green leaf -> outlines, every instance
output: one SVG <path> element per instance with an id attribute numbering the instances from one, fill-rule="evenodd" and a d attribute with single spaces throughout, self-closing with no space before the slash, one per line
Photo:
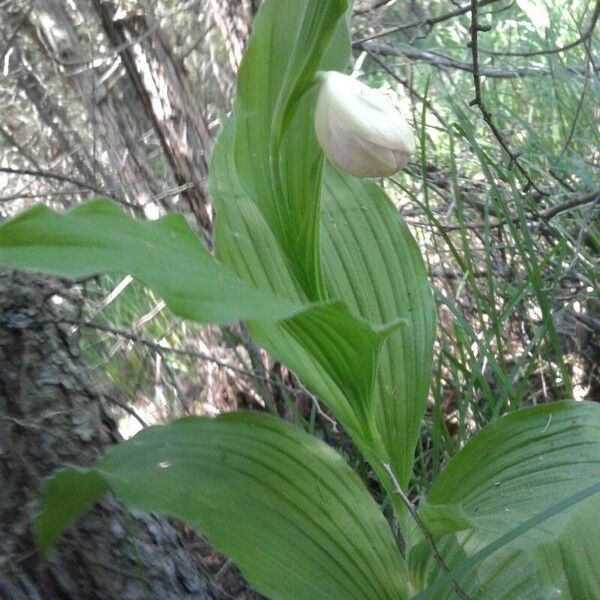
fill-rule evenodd
<path id="1" fill-rule="evenodd" d="M 239 319 L 250 318 L 283 319 L 306 309 L 307 305 L 279 299 L 267 290 L 262 290 L 237 277 L 230 269 L 219 263 L 210 255 L 182 216 L 173 214 L 152 222 L 138 221 L 125 214 L 119 207 L 107 200 L 98 199 L 77 206 L 60 215 L 41 205 L 36 206 L 0 226 L 0 264 L 6 267 L 34 269 L 57 275 L 74 278 L 101 273 L 117 273 L 130 274 L 158 292 L 173 312 L 182 317 L 199 321 L 224 323 Z"/>
<path id="2" fill-rule="evenodd" d="M 472 598 L 591 598 L 600 595 L 600 557 L 596 551 L 600 532 L 600 500 L 599 487 L 588 489 L 591 482 L 600 483 L 600 406 L 593 403 L 559 402 L 521 410 L 494 423 L 477 434 L 450 462 L 431 488 L 423 520 L 436 524 L 436 531 L 447 531 L 439 540 L 449 564 L 460 570 L 460 563 L 481 552 L 478 564 L 460 578 L 461 585 Z M 439 573 L 437 566 L 424 554 L 422 545 L 414 549 L 411 561 L 422 583 L 431 582 Z M 453 505 L 470 523 L 446 518 L 448 505 Z M 496 551 L 488 558 L 484 549 L 490 545 Z M 421 597 L 445 598 L 438 593 Z M 496 543 L 505 535 L 502 545 Z"/>
<path id="3" fill-rule="evenodd" d="M 36 541 L 41 554 L 45 557 L 53 544 L 63 531 L 105 494 L 109 489 L 105 481 L 96 472 L 70 466 L 55 473 L 48 481 L 44 490 L 44 511 L 36 520 L 35 529 Z"/>
<path id="4" fill-rule="evenodd" d="M 379 436 L 375 431 L 375 414 L 374 393 L 379 353 L 386 337 L 410 324 L 402 318 L 409 313 L 389 313 L 393 320 L 387 327 L 372 325 L 337 301 L 333 307 L 299 320 L 289 320 L 284 323 L 250 322 L 249 329 L 256 341 L 276 358 L 295 371 L 309 389 L 325 401 L 368 458 L 376 463 L 388 459 L 384 450 L 376 451 L 380 445 Z M 259 286 L 270 289 L 279 296 L 299 303 L 307 296 L 298 284 L 274 235 L 256 206 L 243 192 L 232 161 L 233 122 L 229 121 L 224 125 L 213 153 L 210 184 L 217 211 L 215 244 L 219 258 L 229 265 L 243 278 Z M 357 285 L 368 286 L 368 282 L 360 281 Z M 345 304 L 348 300 L 346 296 L 340 298 Z"/>
<path id="5" fill-rule="evenodd" d="M 130 273 L 158 292 L 174 313 L 192 320 L 225 322 L 240 318 L 263 319 L 250 322 L 259 342 L 266 340 L 270 320 L 281 322 L 272 329 L 280 328 L 286 338 L 283 343 L 267 344 L 277 357 L 302 373 L 320 389 L 328 385 L 335 391 L 329 401 L 338 411 L 341 419 L 359 438 L 369 440 L 368 423 L 371 411 L 367 400 L 371 397 L 378 355 L 385 337 L 402 323 L 398 320 L 387 327 L 376 327 L 351 315 L 342 303 L 303 304 L 299 293 L 294 301 L 278 298 L 268 287 L 283 291 L 289 282 L 284 268 L 278 272 L 283 285 L 269 286 L 258 280 L 266 289 L 261 289 L 237 276 L 208 253 L 182 217 L 174 215 L 152 222 L 138 221 L 126 215 L 120 208 L 106 200 L 96 200 L 78 206 L 60 216 L 41 205 L 0 226 L 0 264 L 11 267 L 32 268 L 63 276 L 76 277 L 102 272 Z M 259 256 L 251 265 L 253 273 L 261 273 Z M 276 260 L 279 255 L 274 246 L 269 259 Z M 242 261 L 249 256 L 239 251 L 238 255 Z M 315 360 L 319 366 L 317 372 L 311 367 Z M 267 229 L 262 240 L 269 240 Z M 290 351 L 299 341 L 300 347 Z M 260 215 L 253 213 L 261 224 Z M 303 356 L 308 351 L 310 360 Z"/>
<path id="6" fill-rule="evenodd" d="M 396 209 L 380 188 L 371 182 L 360 181 L 330 167 L 326 172 L 322 211 L 324 269 L 329 297 L 344 301 L 352 312 L 371 322 L 386 323 L 404 317 L 406 325 L 388 337 L 382 348 L 373 400 L 378 429 L 386 454 L 381 460 L 390 463 L 401 486 L 406 486 L 412 472 L 413 459 L 430 382 L 433 346 L 436 324 L 436 311 L 431 288 L 418 246 Z"/>
<path id="7" fill-rule="evenodd" d="M 452 581 L 456 581 L 464 574 L 490 556 L 520 536 L 543 523 L 549 519 L 594 495 L 600 493 L 600 483 L 596 483 L 550 506 L 521 524 L 511 529 L 504 534 L 465 559 L 460 561 L 458 565 L 438 579 L 424 591 L 415 596 L 413 600 L 432 600 L 440 597 L 440 592 L 445 589 Z M 526 597 L 540 597 L 540 589 L 534 585 L 532 589 L 526 590 L 531 583 L 524 575 L 524 565 L 518 552 L 514 552 L 509 558 L 517 563 L 516 569 L 520 577 L 518 579 L 521 594 L 528 592 Z M 597 581 L 592 571 L 587 571 L 585 579 L 577 583 L 580 589 L 587 585 L 589 589 L 597 588 Z M 504 564 L 497 568 L 507 583 L 514 578 L 509 568 L 502 570 L 506 563 L 504 560 Z M 494 592 L 497 597 L 510 597 L 510 593 L 499 593 L 498 588 L 499 578 L 496 578 Z M 561 591 L 551 587 L 542 596 L 553 597 Z M 573 549 L 572 555 L 581 556 L 581 547 Z M 581 597 L 596 597 L 597 594 L 582 593 Z M 584 511 L 580 511 L 577 515 L 587 517 Z M 511 593 L 517 593 L 513 589 Z M 449 546 L 444 543 L 445 548 Z"/>
<path id="8" fill-rule="evenodd" d="M 406 567 L 385 520 L 359 479 L 336 453 L 320 441 L 271 416 L 257 413 L 230 413 L 214 419 L 186 418 L 165 426 L 148 428 L 127 442 L 111 448 L 90 473 L 95 473 L 131 508 L 165 513 L 184 520 L 202 531 L 216 547 L 234 560 L 250 583 L 260 592 L 274 599 L 312 600 L 316 598 L 374 600 L 407 598 Z M 47 530 L 52 528 L 54 498 L 48 498 L 40 523 Z M 58 474 L 59 481 L 66 484 L 63 496 L 77 489 L 77 481 Z"/>
<path id="9" fill-rule="evenodd" d="M 343 69 L 349 61 L 349 34 L 342 18 L 348 6 L 347 0 L 273 0 L 264 2 L 253 26 L 253 33 L 240 68 L 234 110 L 235 129 L 234 164 L 244 192 L 255 203 L 280 246 L 298 283 L 311 300 L 322 300 L 319 246 L 319 203 L 323 157 L 314 133 L 313 114 L 316 90 L 310 90 L 317 69 Z"/>
<path id="10" fill-rule="evenodd" d="M 295 371 L 312 391 L 326 402 L 368 459 L 378 463 L 381 459 L 378 449 L 378 437 L 376 433 L 372 400 L 377 365 L 381 347 L 388 335 L 405 323 L 398 321 L 387 326 L 375 328 L 351 315 L 344 305 L 338 303 L 318 313 L 314 311 L 297 319 L 290 319 L 283 323 L 253 322 L 249 324 L 249 330 L 258 343 L 269 350 L 278 359 Z"/>

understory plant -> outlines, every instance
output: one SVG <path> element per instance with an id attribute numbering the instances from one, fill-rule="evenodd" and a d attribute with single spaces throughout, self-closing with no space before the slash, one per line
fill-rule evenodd
<path id="1" fill-rule="evenodd" d="M 239 73 L 233 114 L 224 122 L 212 155 L 209 186 L 216 213 L 213 254 L 208 251 L 180 214 L 149 222 L 135 220 L 107 199 L 95 199 L 58 215 L 41 204 L 0 226 L 0 264 L 75 278 L 104 272 L 130 274 L 160 294 L 173 313 L 184 319 L 221 324 L 243 319 L 256 342 L 289 367 L 329 407 L 371 467 L 391 500 L 399 532 L 396 536 L 360 479 L 331 447 L 273 416 L 252 412 L 229 413 L 213 418 L 184 418 L 164 426 L 148 427 L 130 440 L 112 447 L 89 469 L 67 467 L 50 478 L 36 529 L 40 552 L 47 554 L 60 533 L 109 490 L 132 508 L 167 513 L 200 529 L 216 548 L 233 559 L 254 588 L 273 599 L 532 598 L 600 598 L 600 408 L 595 403 L 564 401 L 521 409 L 485 427 L 452 457 L 415 510 L 405 496 L 429 387 L 436 319 L 434 300 L 418 246 L 390 200 L 375 182 L 354 176 L 386 175 L 402 167 L 413 147 L 407 124 L 380 126 L 376 96 L 344 78 L 350 59 L 347 0 L 264 0 Z M 383 120 L 392 113 L 387 105 L 380 109 Z"/>

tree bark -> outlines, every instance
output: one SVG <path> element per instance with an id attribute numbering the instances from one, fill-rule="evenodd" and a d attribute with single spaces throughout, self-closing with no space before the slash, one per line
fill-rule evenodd
<path id="1" fill-rule="evenodd" d="M 165 518 L 126 511 L 115 499 L 107 498 L 76 523 L 52 552 L 47 563 L 42 562 L 36 551 L 32 537 L 32 520 L 39 509 L 43 481 L 49 474 L 67 463 L 85 466 L 91 464 L 106 445 L 119 440 L 115 424 L 103 407 L 102 400 L 85 370 L 65 330 L 57 324 L 55 293 L 63 293 L 60 287 L 39 276 L 0 272 L 0 594 L 1 600 L 106 599 L 133 600 L 148 598 L 162 600 L 189 599 L 207 600 L 218 598 L 184 546 L 179 533 Z"/>
<path id="2" fill-rule="evenodd" d="M 188 84 L 184 68 L 168 46 L 158 24 L 154 22 L 153 15 L 137 13 L 125 14 L 117 19 L 118 11 L 115 3 L 105 0 L 92 0 L 93 7 L 100 20 L 105 36 L 117 51 L 148 119 L 152 126 L 172 171 L 175 180 L 192 213 L 201 227 L 207 242 L 212 228 L 212 211 L 207 193 L 205 181 L 208 172 L 207 155 L 210 144 L 210 135 L 202 113 Z"/>
<path id="3" fill-rule="evenodd" d="M 249 37 L 253 20 L 258 8 L 258 2 L 250 0 L 208 0 L 214 21 L 220 31 L 228 51 L 228 56 L 232 72 L 236 73 L 240 65 L 245 47 Z"/>

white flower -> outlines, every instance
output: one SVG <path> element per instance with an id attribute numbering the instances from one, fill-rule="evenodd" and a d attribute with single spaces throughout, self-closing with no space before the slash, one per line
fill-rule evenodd
<path id="1" fill-rule="evenodd" d="M 414 137 L 410 126 L 394 105 L 378 90 L 371 88 L 351 77 L 334 71 L 328 71 L 317 74 L 320 86 L 315 113 L 315 128 L 317 138 L 327 158 L 336 166 L 358 177 L 380 177 L 394 174 L 406 165 L 409 157 L 415 150 Z"/>

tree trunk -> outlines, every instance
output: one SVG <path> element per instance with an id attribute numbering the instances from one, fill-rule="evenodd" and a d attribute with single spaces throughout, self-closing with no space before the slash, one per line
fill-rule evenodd
<path id="1" fill-rule="evenodd" d="M 41 561 L 32 542 L 32 520 L 39 508 L 43 479 L 66 463 L 88 466 L 106 445 L 118 441 L 115 424 L 103 407 L 101 398 L 83 367 L 66 331 L 58 325 L 56 294 L 64 294 L 60 287 L 39 276 L 0 271 L 0 597 L 5 600 L 99 599 L 212 599 L 217 597 L 184 546 L 179 533 L 166 519 L 127 511 L 115 499 L 107 498 L 76 523 L 52 552 L 47 563 Z"/>
<path id="2" fill-rule="evenodd" d="M 152 126 L 172 171 L 175 180 L 192 213 L 201 227 L 207 242 L 212 225 L 212 213 L 206 190 L 207 154 L 210 143 L 210 136 L 203 115 L 187 82 L 184 67 L 174 55 L 166 42 L 158 24 L 154 22 L 152 14 L 134 12 L 117 17 L 119 13 L 117 4 L 106 0 L 92 0 L 92 5 L 98 16 L 105 36 L 118 53 L 148 119 Z"/>

